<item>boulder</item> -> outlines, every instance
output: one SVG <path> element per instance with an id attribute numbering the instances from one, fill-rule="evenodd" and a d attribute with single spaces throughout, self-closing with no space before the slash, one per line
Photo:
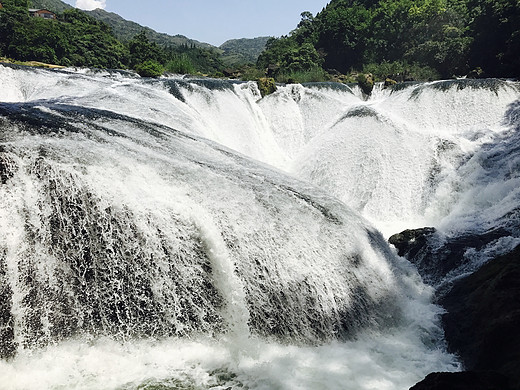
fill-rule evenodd
<path id="1" fill-rule="evenodd" d="M 374 80 L 373 75 L 369 73 L 370 74 L 359 74 L 357 78 L 357 82 L 361 89 L 365 95 L 370 95 L 372 92 L 374 85 Z"/>
<path id="2" fill-rule="evenodd" d="M 276 81 L 272 78 L 263 77 L 263 78 L 258 79 L 257 84 L 262 97 L 264 97 L 276 91 L 277 89 L 275 82 Z"/>
<path id="3" fill-rule="evenodd" d="M 428 238 L 436 232 L 436 229 L 432 227 L 423 227 L 425 228 L 413 229 L 408 229 L 400 233 L 392 235 L 389 239 L 389 243 L 395 246 L 398 251 L 399 256 L 404 256 L 410 261 L 415 258 L 417 254 L 428 242 Z"/>

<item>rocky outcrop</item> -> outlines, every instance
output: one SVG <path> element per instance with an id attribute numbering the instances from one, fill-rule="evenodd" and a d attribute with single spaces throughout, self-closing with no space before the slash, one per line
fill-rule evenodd
<path id="1" fill-rule="evenodd" d="M 442 319 L 448 351 L 459 356 L 465 370 L 472 371 L 457 374 L 443 373 L 431 374 L 422 382 L 413 387 L 414 390 L 433 389 L 447 390 L 452 389 L 484 389 L 489 390 L 520 389 L 520 245 L 513 250 L 490 260 L 476 271 L 463 278 L 454 278 L 437 290 L 436 302 L 447 310 Z M 482 249 L 489 243 L 510 234 L 502 229 L 494 229 L 481 234 L 466 234 L 449 238 L 443 237 L 433 228 L 406 230 L 389 238 L 389 242 L 395 246 L 399 254 L 414 263 L 425 281 L 430 284 L 438 287 L 441 280 L 468 261 L 467 251 Z"/>
<path id="2" fill-rule="evenodd" d="M 465 255 L 470 251 L 478 251 L 499 238 L 510 235 L 511 233 L 501 228 L 495 229 L 479 234 L 464 233 L 453 237 L 448 237 L 444 236 L 431 227 L 419 228 L 421 229 L 406 230 L 390 237 L 389 242 L 395 246 L 399 255 L 404 257 L 414 264 L 415 264 L 424 282 L 436 287 L 444 280 L 447 275 L 458 269 L 464 268 L 472 259 Z"/>
<path id="3" fill-rule="evenodd" d="M 265 77 L 263 78 L 258 79 L 257 84 L 262 97 L 264 97 L 275 92 L 277 89 L 275 82 L 276 81 L 272 78 Z"/>
<path id="4" fill-rule="evenodd" d="M 514 388 L 520 388 L 520 246 L 509 254 L 501 256 L 487 263 L 477 271 L 469 276 L 456 282 L 448 293 L 437 302 L 446 309 L 447 313 L 443 315 L 442 320 L 449 351 L 458 354 L 467 370 L 493 371 L 502 374 L 510 379 Z"/>
<path id="5" fill-rule="evenodd" d="M 400 233 L 392 235 L 389 239 L 389 243 L 395 246 L 398 251 L 399 256 L 405 257 L 411 261 L 416 258 L 417 254 L 421 251 L 423 251 L 428 242 L 428 238 L 436 233 L 436 229 L 432 227 L 423 227 L 425 228 L 413 229 L 408 229 Z"/>
<path id="6" fill-rule="evenodd" d="M 513 390 L 509 386 L 507 378 L 504 377 L 499 374 L 486 372 L 463 372 L 447 373 L 449 372 L 433 373 L 429 374 L 424 380 L 409 389 L 411 390 Z"/>
<path id="7" fill-rule="evenodd" d="M 357 78 L 357 82 L 360 87 L 362 91 L 365 95 L 370 95 L 373 89 L 374 85 L 374 79 L 372 74 L 359 74 Z"/>

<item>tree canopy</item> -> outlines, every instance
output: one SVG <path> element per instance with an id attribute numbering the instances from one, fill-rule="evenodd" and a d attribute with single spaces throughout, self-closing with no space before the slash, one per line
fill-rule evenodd
<path id="1" fill-rule="evenodd" d="M 507 77 L 518 77 L 520 70 L 520 2 L 515 0 L 333 0 L 316 16 L 303 11 L 301 22 L 289 35 L 270 40 L 256 63 L 260 68 L 301 68 L 302 54 L 298 49 L 306 46 L 305 53 L 317 53 L 319 58 L 315 56 L 304 56 L 307 60 L 332 72 L 338 71 L 342 73 L 377 65 L 388 68 L 387 64 L 408 64 L 431 69 L 441 77 L 466 74 L 470 69 L 481 68 L 490 76 Z"/>
<path id="2" fill-rule="evenodd" d="M 21 61 L 38 61 L 67 66 L 102 68 L 122 68 L 143 69 L 143 75 L 157 74 L 158 69 L 175 71 L 179 69 L 172 60 L 183 58 L 183 70 L 189 70 L 193 72 L 215 72 L 221 69 L 223 65 L 216 52 L 198 47 L 163 47 L 149 40 L 145 32 L 140 32 L 127 42 L 121 42 L 113 34 L 111 27 L 80 10 L 72 8 L 57 14 L 57 19 L 47 19 L 29 16 L 27 0 L 3 0 L 3 7 L 0 11 L 0 54 Z"/>

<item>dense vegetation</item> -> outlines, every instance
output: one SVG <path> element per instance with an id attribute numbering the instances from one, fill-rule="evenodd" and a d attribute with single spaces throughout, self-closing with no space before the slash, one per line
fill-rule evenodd
<path id="1" fill-rule="evenodd" d="M 60 16 L 59 21 L 40 18 L 30 17 L 27 10 L 28 5 L 26 0 L 8 0 L 2 2 L 4 7 L 0 11 L 0 54 L 20 60 L 34 60 L 63 65 L 70 65 L 94 67 L 122 68 L 126 58 L 126 51 L 124 45 L 113 36 L 108 26 L 89 17 L 84 13 L 75 9 L 66 10 Z"/>
<path id="2" fill-rule="evenodd" d="M 172 72 L 193 73 L 197 72 L 214 74 L 224 67 L 216 51 L 186 45 L 165 47 L 150 41 L 146 33 L 142 31 L 129 40 L 124 42 L 117 39 L 109 25 L 90 16 L 86 13 L 74 8 L 66 9 L 54 20 L 32 17 L 28 15 L 28 0 L 3 0 L 4 7 L 0 10 L 0 55 L 23 61 L 38 61 L 66 66 L 73 66 L 103 68 L 131 68 L 140 71 L 143 75 L 150 76 L 161 74 L 165 70 Z"/>
<path id="3" fill-rule="evenodd" d="M 197 73 L 257 79 L 267 76 L 274 77 L 280 82 L 299 82 L 328 80 L 351 81 L 357 80 L 357 73 L 372 73 L 376 79 L 392 78 L 396 80 L 449 78 L 455 75 L 475 74 L 496 77 L 519 77 L 520 70 L 520 2 L 516 0 L 333 0 L 316 16 L 303 11 L 301 21 L 295 29 L 286 36 L 275 38 L 240 39 L 228 41 L 218 49 L 184 37 L 161 34 L 103 10 L 85 12 L 75 9 L 59 0 L 3 0 L 4 8 L 0 10 L 0 55 L 26 61 L 33 60 L 68 66 L 80 66 L 104 68 L 132 68 L 144 75 L 157 75 L 164 71 L 179 73 Z M 47 8 L 58 13 L 58 20 L 29 17 L 27 10 L 29 6 Z"/>
<path id="4" fill-rule="evenodd" d="M 314 16 L 308 12 L 302 13 L 302 19 L 296 29 L 286 36 L 268 41 L 266 50 L 260 55 L 257 64 L 259 68 L 267 69 L 279 79 L 291 74 L 314 72 L 318 73 L 326 69 L 330 73 L 358 71 L 371 72 L 380 77 L 448 78 L 454 75 L 463 75 L 474 69 L 481 68 L 487 76 L 518 77 L 520 71 L 520 2 L 516 0 L 332 0 L 321 12 Z"/>

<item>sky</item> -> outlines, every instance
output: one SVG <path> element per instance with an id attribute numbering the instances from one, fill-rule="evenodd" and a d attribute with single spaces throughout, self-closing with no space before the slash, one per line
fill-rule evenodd
<path id="1" fill-rule="evenodd" d="M 149 27 L 157 31 L 173 35 L 181 34 L 189 38 L 219 46 L 227 40 L 241 38 L 252 38 L 260 36 L 279 36 L 287 34 L 294 29 L 300 20 L 300 14 L 304 11 L 309 11 L 314 14 L 322 10 L 330 0 L 155 0 L 139 1 L 135 0 L 65 0 L 65 2 L 82 9 L 92 10 L 98 7 L 118 14 L 124 18 Z"/>

